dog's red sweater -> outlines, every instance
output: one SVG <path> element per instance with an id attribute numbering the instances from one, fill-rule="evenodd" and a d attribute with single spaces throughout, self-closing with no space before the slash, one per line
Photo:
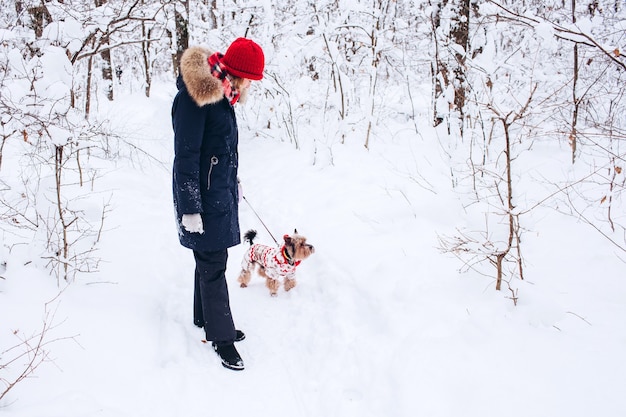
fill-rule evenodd
<path id="1" fill-rule="evenodd" d="M 246 261 L 251 262 L 257 262 L 265 268 L 265 272 L 270 278 L 278 280 L 281 278 L 291 279 L 295 279 L 296 267 L 302 262 L 298 259 L 291 264 L 285 254 L 285 249 L 284 245 L 279 248 L 275 248 L 261 244 L 254 244 L 249 248 Z"/>

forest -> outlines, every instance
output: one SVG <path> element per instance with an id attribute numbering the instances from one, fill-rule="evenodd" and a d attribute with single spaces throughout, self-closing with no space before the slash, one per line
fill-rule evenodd
<path id="1" fill-rule="evenodd" d="M 228 0 L 0 0 L 0 280 L 12 253 L 28 246 L 30 262 L 46 268 L 60 289 L 99 269 L 102 261 L 98 249 L 113 208 L 100 189 L 104 169 L 122 158 L 140 162 L 155 158 L 97 111 L 99 101 L 115 102 L 121 92 L 151 97 L 155 82 L 172 82 L 178 75 L 178 59 L 187 47 L 199 44 L 218 50 L 237 37 L 250 37 L 263 46 L 266 54 L 265 78 L 252 93 L 258 98 L 246 112 L 246 128 L 260 138 L 279 138 L 301 152 L 308 152 L 312 166 L 333 165 L 337 146 L 357 144 L 367 150 L 385 146 L 390 139 L 409 130 L 415 141 L 423 140 L 421 125 L 432 127 L 447 164 L 448 184 L 474 223 L 439 237 L 438 249 L 457 258 L 459 269 L 493 277 L 494 289 L 504 291 L 517 303 L 516 282 L 525 279 L 524 236 L 536 211 L 547 209 L 577 220 L 579 227 L 601 236 L 614 256 L 626 263 L 626 213 L 624 189 L 626 182 L 626 2 L 618 0 L 368 0 L 274 1 Z M 415 175 L 415 187 L 434 191 L 428 179 Z M 542 163 L 547 167 L 540 176 L 525 174 L 528 167 Z M 546 154 L 564 155 L 568 158 L 542 160 Z M 302 126 L 314 127 L 315 134 L 306 134 Z M 6 170 L 10 159 L 20 169 Z"/>
<path id="2" fill-rule="evenodd" d="M 0 167 L 6 143 L 19 141 L 23 171 L 15 178 L 2 171 L 0 220 L 5 248 L 33 241 L 41 245 L 41 257 L 60 280 L 71 280 L 79 273 L 98 267 L 93 255 L 108 208 L 104 203 L 98 216 L 86 215 L 82 203 L 97 186 L 95 171 L 85 161 L 141 151 L 90 111 L 98 93 L 114 102 L 117 88 L 150 94 L 153 80 L 177 76 L 177 59 L 190 44 L 221 43 L 240 36 L 256 38 L 271 54 L 260 95 L 272 112 L 254 123 L 300 147 L 306 140 L 313 143 L 319 158 L 330 158 L 328 142 L 358 142 L 367 148 L 389 132 L 384 121 L 388 116 L 413 122 L 417 131 L 416 101 L 430 90 L 430 118 L 433 126 L 441 126 L 441 144 L 449 155 L 450 181 L 470 204 L 492 213 L 486 223 L 505 223 L 499 245 L 489 241 L 482 230 L 441 239 L 443 249 L 460 255 L 466 264 L 495 263 L 499 285 L 507 273 L 523 278 L 520 236 L 524 216 L 538 205 L 557 207 L 565 215 L 576 216 L 605 236 L 624 260 L 626 249 L 626 234 L 622 194 L 624 187 L 624 138 L 626 10 L 623 1 L 392 1 L 388 0 L 300 2 L 212 1 L 77 0 L 55 1 L 2 1 L 0 105 L 2 109 Z M 577 165 L 580 176 L 573 178 L 545 178 L 537 181 L 553 182 L 553 193 L 541 201 L 515 202 L 513 196 L 534 185 L 521 177 L 524 167 L 512 162 L 541 146 L 569 147 L 571 158 L 558 164 Z M 301 137 L 298 124 L 320 125 L 319 137 Z M 401 109 L 395 106 L 394 94 L 406 96 Z M 315 93 L 307 96 L 294 93 L 302 88 Z"/>

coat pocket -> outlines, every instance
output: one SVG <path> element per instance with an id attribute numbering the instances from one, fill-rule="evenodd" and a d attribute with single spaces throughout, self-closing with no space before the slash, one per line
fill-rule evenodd
<path id="1" fill-rule="evenodd" d="M 222 214 L 233 210 L 232 182 L 230 178 L 232 176 L 231 159 L 228 154 L 211 154 L 209 161 L 209 165 L 206 169 L 207 181 L 205 189 L 202 193 L 204 209 L 207 215 L 214 214 Z"/>

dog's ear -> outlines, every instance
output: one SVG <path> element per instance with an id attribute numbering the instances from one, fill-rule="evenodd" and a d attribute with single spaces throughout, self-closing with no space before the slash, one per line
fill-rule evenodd
<path id="1" fill-rule="evenodd" d="M 294 234 L 296 234 L 297 236 L 298 232 L 297 229 L 294 229 Z"/>

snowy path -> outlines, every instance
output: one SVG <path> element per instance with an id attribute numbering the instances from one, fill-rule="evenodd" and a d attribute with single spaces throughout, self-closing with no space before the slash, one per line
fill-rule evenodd
<path id="1" fill-rule="evenodd" d="M 77 335 L 76 340 L 54 344 L 54 366 L 41 367 L 38 377 L 16 387 L 7 411 L 11 417 L 165 416 L 235 415 L 321 417 L 382 417 L 585 416 L 600 414 L 611 417 L 626 415 L 626 366 L 621 358 L 626 344 L 623 297 L 624 287 L 616 276 L 605 277 L 610 294 L 585 280 L 568 278 L 593 273 L 593 266 L 582 268 L 573 263 L 550 264 L 559 247 L 548 253 L 529 236 L 529 272 L 534 272 L 536 282 L 520 284 L 525 297 L 518 307 L 492 289 L 490 280 L 457 275 L 458 263 L 436 252 L 437 233 L 462 221 L 451 196 L 416 185 L 409 168 L 411 162 L 429 162 L 409 145 L 409 151 L 391 146 L 384 155 L 347 146 L 333 147 L 335 166 L 312 165 L 305 151 L 296 151 L 291 144 L 242 137 L 240 149 L 240 175 L 246 196 L 277 238 L 297 227 L 316 247 L 316 253 L 299 267 L 299 287 L 272 299 L 258 276 L 246 290 L 235 283 L 245 245 L 230 250 L 228 276 L 235 324 L 248 335 L 238 346 L 247 368 L 239 373 L 223 369 L 209 345 L 202 343 L 203 332 L 192 324 L 193 256 L 177 243 L 171 202 L 167 108 L 145 116 L 161 134 L 150 146 L 165 166 L 146 164 L 140 171 L 121 161 L 118 169 L 103 176 L 115 196 L 101 253 L 106 260 L 100 271 L 66 288 L 56 314 L 64 320 L 58 335 Z M 4 289 L 16 306 L 36 288 L 49 295 L 55 293 L 48 276 L 26 276 L 21 280 L 8 280 Z M 244 202 L 241 207 L 241 230 L 256 228 L 261 243 L 274 244 L 252 211 Z M 590 325 L 568 311 L 590 318 Z M 543 239 L 558 239 L 546 229 Z M 593 238 L 584 249 L 593 254 Z M 597 263 L 608 263 L 598 252 Z M 595 406 L 604 401 L 602 414 Z M 564 247 L 558 256 L 568 256 Z"/>

